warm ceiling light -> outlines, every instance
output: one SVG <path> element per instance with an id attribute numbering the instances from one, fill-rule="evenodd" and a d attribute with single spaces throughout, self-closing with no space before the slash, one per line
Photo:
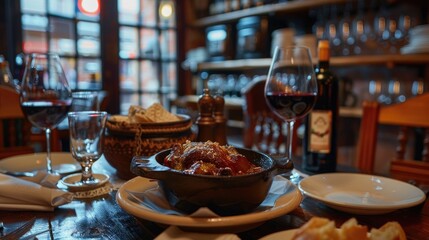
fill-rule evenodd
<path id="1" fill-rule="evenodd" d="M 169 19 L 173 14 L 173 6 L 172 2 L 162 2 L 159 9 L 160 15 L 162 18 Z"/>
<path id="2" fill-rule="evenodd" d="M 92 16 L 100 14 L 99 13 L 100 9 L 99 0 L 79 0 L 78 3 L 79 10 L 83 13 L 83 14 Z"/>

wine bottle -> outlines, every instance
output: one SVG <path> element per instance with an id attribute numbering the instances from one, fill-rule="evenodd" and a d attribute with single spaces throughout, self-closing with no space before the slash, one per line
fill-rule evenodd
<path id="1" fill-rule="evenodd" d="M 315 173 L 326 172 L 332 172 L 336 170 L 337 154 L 337 147 L 338 107 L 338 81 L 335 75 L 329 69 L 330 48 L 328 40 L 320 40 L 318 46 L 318 54 L 319 62 L 315 69 L 315 73 L 318 84 L 318 93 L 316 102 L 314 107 L 307 117 L 305 124 L 305 132 L 303 144 L 303 166 L 304 170 Z"/>

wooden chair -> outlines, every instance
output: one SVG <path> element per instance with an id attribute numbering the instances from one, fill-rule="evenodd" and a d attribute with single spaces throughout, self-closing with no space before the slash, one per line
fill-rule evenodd
<path id="1" fill-rule="evenodd" d="M 46 138 L 44 132 L 40 134 L 35 134 L 31 132 L 32 125 L 25 117 L 20 107 L 19 94 L 14 91 L 4 87 L 0 86 L 0 159 L 11 156 L 16 155 L 35 152 L 34 143 L 42 144 L 42 148 L 45 147 Z M 53 131 L 52 136 L 52 143 L 51 147 L 52 151 L 61 151 L 61 146 L 58 140 L 56 131 Z"/>
<path id="2" fill-rule="evenodd" d="M 252 80 L 246 87 L 242 89 L 242 95 L 244 99 L 243 111 L 245 126 L 243 132 L 243 146 L 246 148 L 253 148 L 265 153 L 274 154 L 283 153 L 285 148 L 284 147 L 286 140 L 287 132 L 285 122 L 271 111 L 265 100 L 264 91 L 266 79 L 266 76 L 262 76 Z M 295 129 L 292 144 L 292 153 L 297 149 L 297 137 L 296 130 L 299 124 L 295 124 Z"/>
<path id="3" fill-rule="evenodd" d="M 364 102 L 363 107 L 363 114 L 361 123 L 360 134 L 358 145 L 358 154 L 357 159 L 358 167 L 362 172 L 369 173 L 374 173 L 375 154 L 377 147 L 377 141 L 378 129 L 381 124 L 398 126 L 399 132 L 397 140 L 398 142 L 396 149 L 396 155 L 394 159 L 386 159 L 390 165 L 390 175 L 394 178 L 413 183 L 417 185 L 429 185 L 429 92 L 410 99 L 403 103 L 386 106 L 381 106 L 376 102 Z M 423 148 L 421 156 L 422 160 L 406 159 L 410 154 L 406 155 L 408 149 L 407 147 L 410 133 L 410 129 L 416 129 L 423 130 L 424 136 L 424 141 L 420 142 Z M 418 145 L 418 141 L 413 143 Z"/>

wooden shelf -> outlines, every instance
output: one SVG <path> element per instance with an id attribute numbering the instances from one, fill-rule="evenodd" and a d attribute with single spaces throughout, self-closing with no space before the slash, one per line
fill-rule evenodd
<path id="1" fill-rule="evenodd" d="M 299 0 L 294 1 L 274 4 L 269 4 L 236 11 L 220 14 L 215 15 L 199 19 L 193 22 L 192 26 L 197 27 L 202 27 L 225 23 L 236 21 L 244 17 L 250 16 L 270 14 L 272 13 L 279 12 L 285 13 L 286 12 L 295 12 L 301 10 L 305 10 L 329 4 L 345 3 L 346 0 Z"/>
<path id="2" fill-rule="evenodd" d="M 196 109 L 198 102 L 199 96 L 195 95 L 188 95 L 180 97 L 172 104 L 178 107 L 187 108 L 190 106 L 194 106 L 194 109 Z M 225 109 L 230 110 L 241 111 L 244 104 L 244 99 L 239 97 L 225 97 Z M 358 118 L 361 117 L 362 113 L 362 109 L 359 107 L 352 108 L 350 107 L 340 107 L 339 114 L 343 117 L 354 117 Z M 232 121 L 234 126 L 235 123 L 238 127 L 237 121 Z"/>
<path id="3" fill-rule="evenodd" d="M 408 55 L 394 54 L 392 55 L 382 55 L 360 56 L 338 57 L 332 57 L 330 63 L 331 61 L 331 66 L 346 66 L 369 65 L 384 65 L 391 66 L 397 64 L 429 64 L 429 54 L 410 54 Z M 248 59 L 230 60 L 215 62 L 206 62 L 198 64 L 197 71 L 217 71 L 240 70 L 248 70 L 255 69 L 268 68 L 270 64 L 271 60 L 270 58 L 262 58 L 260 59 Z M 317 59 L 313 59 L 313 63 L 317 63 Z"/>
<path id="4" fill-rule="evenodd" d="M 340 66 L 373 65 L 388 65 L 388 66 L 396 64 L 429 64 L 429 54 L 408 54 L 404 55 L 400 54 L 392 54 L 388 55 L 378 55 L 360 56 L 338 57 L 331 57 L 331 65 L 336 66 Z"/>
<path id="5" fill-rule="evenodd" d="M 248 59 L 230 60 L 214 62 L 206 62 L 198 64 L 197 71 L 202 71 L 207 70 L 205 71 L 230 70 L 246 70 L 258 68 L 258 69 L 262 68 L 266 68 L 270 66 L 271 60 L 270 58 L 262 58 L 260 59 Z"/>
<path id="6" fill-rule="evenodd" d="M 362 108 L 354 107 L 355 108 L 347 107 L 340 107 L 339 111 L 339 115 L 342 117 L 349 117 L 358 118 L 362 117 Z"/>

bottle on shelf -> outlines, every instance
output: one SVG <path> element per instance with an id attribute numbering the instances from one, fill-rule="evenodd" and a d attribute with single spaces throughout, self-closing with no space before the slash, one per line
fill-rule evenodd
<path id="1" fill-rule="evenodd" d="M 339 108 L 338 101 L 338 81 L 335 75 L 329 69 L 329 62 L 330 54 L 329 41 L 325 40 L 321 40 L 318 44 L 318 50 L 319 62 L 315 70 L 315 74 L 318 81 L 318 93 L 317 100 L 313 109 L 309 114 L 305 123 L 305 132 L 303 144 L 303 170 L 316 173 L 325 172 L 332 172 L 336 170 L 337 154 L 337 139 L 338 117 Z"/>

